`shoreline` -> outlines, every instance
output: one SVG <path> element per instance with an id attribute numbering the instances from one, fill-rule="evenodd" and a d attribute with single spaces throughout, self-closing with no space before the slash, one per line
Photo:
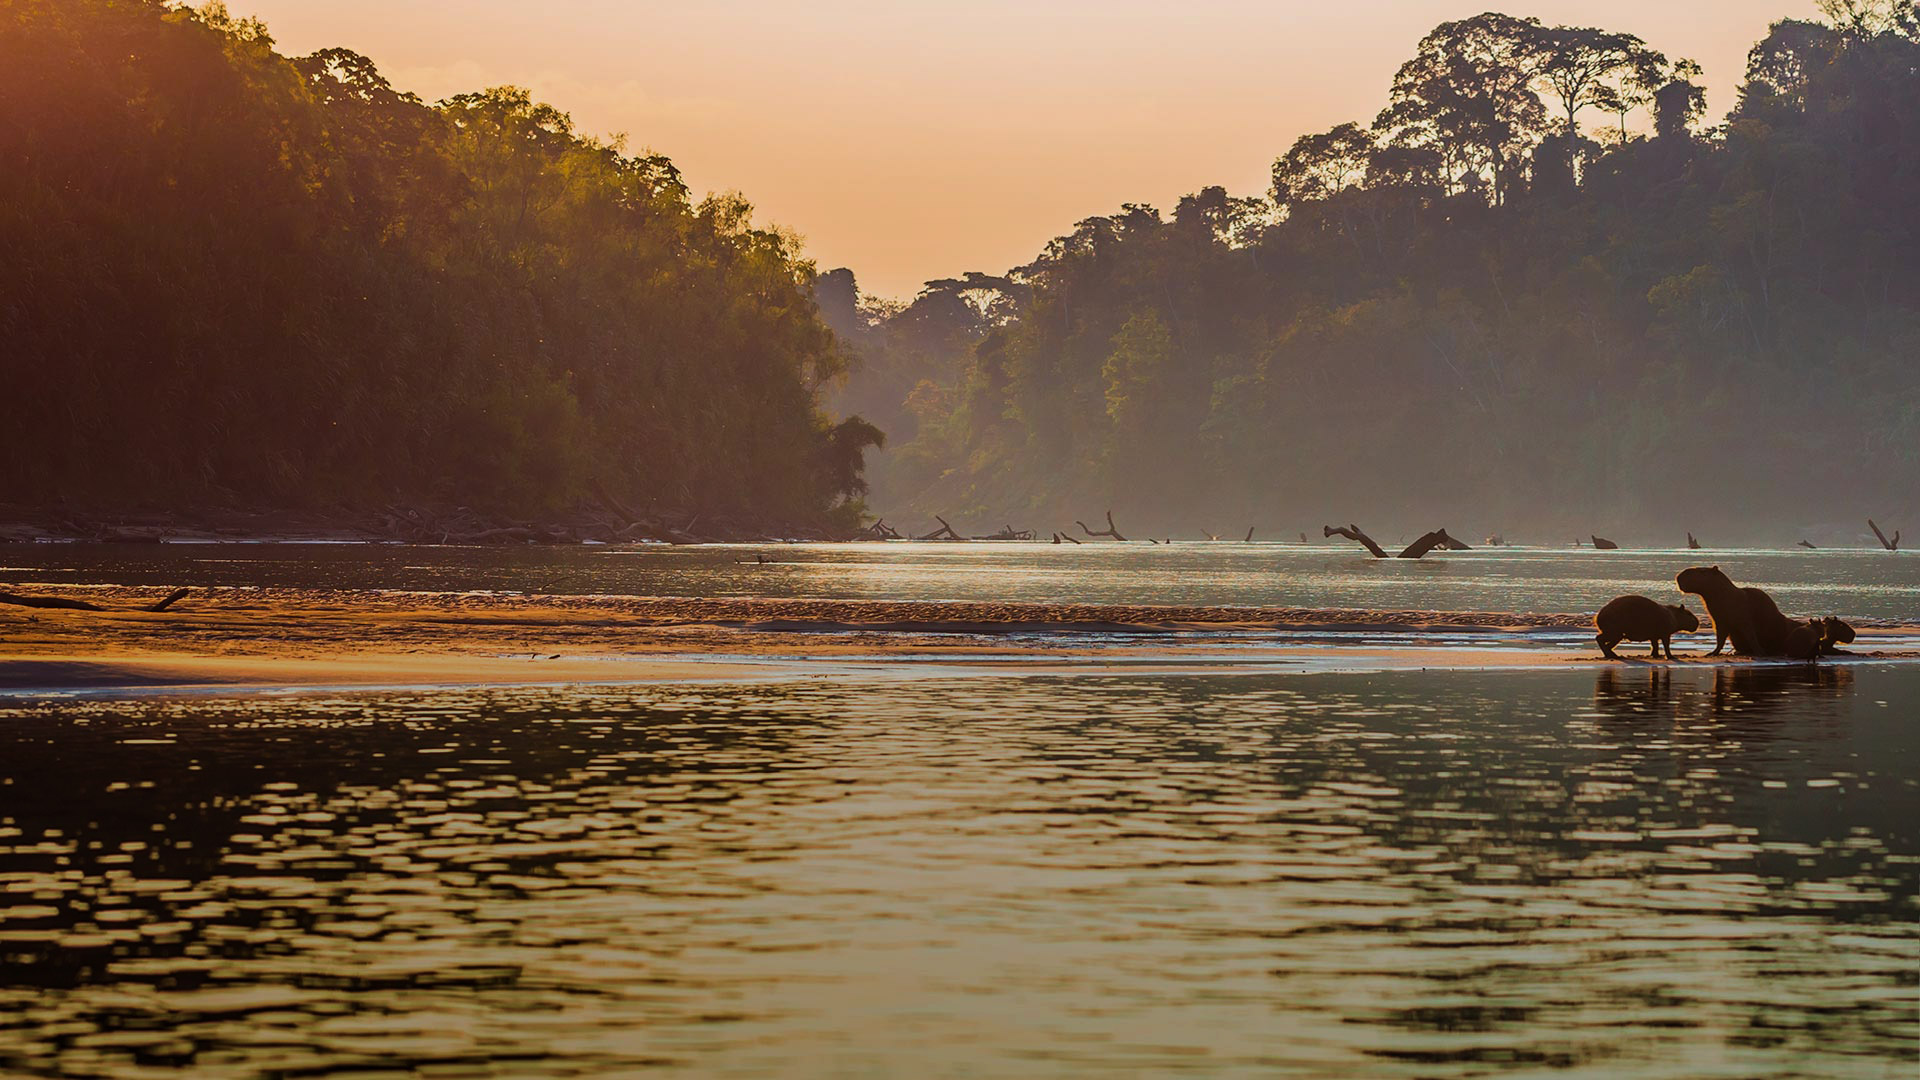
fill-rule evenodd
<path id="1" fill-rule="evenodd" d="M 0 606 L 0 695 L 10 697 L 171 692 L 238 693 L 455 687 L 754 681 L 849 676 L 884 678 L 1361 672 L 1433 669 L 1645 668 L 1651 670 L 1792 667 L 1794 662 L 1705 656 L 1711 634 L 1684 635 L 1679 661 L 1650 663 L 1641 649 L 1609 663 L 1590 644 L 1588 616 L 1563 614 L 1017 603 L 518 595 L 310 589 L 199 588 L 162 613 L 140 609 L 168 594 L 163 586 L 43 586 L 35 594 L 88 600 L 106 610 Z M 1920 662 L 1920 626 L 1864 626 L 1850 653 L 1822 663 Z"/>

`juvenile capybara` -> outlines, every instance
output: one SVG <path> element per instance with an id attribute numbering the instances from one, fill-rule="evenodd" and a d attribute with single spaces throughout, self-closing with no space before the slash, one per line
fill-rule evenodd
<path id="1" fill-rule="evenodd" d="M 1783 654 L 1789 658 L 1813 662 L 1823 651 L 1825 627 L 1820 619 L 1815 618 L 1796 626 L 1785 640 Z"/>
<path id="2" fill-rule="evenodd" d="M 1736 653 L 1754 656 L 1785 656 L 1787 639 L 1800 625 L 1784 616 L 1764 589 L 1738 587 L 1717 566 L 1691 567 L 1680 572 L 1675 579 L 1680 591 L 1701 596 L 1714 625 L 1717 645 L 1708 655 L 1718 655 L 1730 640 Z"/>
<path id="3" fill-rule="evenodd" d="M 1823 654 L 1844 654 L 1837 646 L 1852 643 L 1856 638 L 1856 632 L 1852 626 L 1836 617 L 1828 616 L 1822 620 L 1823 628 L 1821 650 Z"/>
<path id="4" fill-rule="evenodd" d="M 1612 647 L 1623 640 L 1644 640 L 1652 642 L 1651 657 L 1659 658 L 1664 645 L 1667 659 L 1674 659 L 1671 649 L 1671 636 L 1677 632 L 1690 632 L 1699 629 L 1698 619 L 1682 605 L 1663 605 L 1645 596 L 1625 595 L 1608 602 L 1595 616 L 1596 640 L 1605 656 L 1610 659 L 1619 659 Z"/>

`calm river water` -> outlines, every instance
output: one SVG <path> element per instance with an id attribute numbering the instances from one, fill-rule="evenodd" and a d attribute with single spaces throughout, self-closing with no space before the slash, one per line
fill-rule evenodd
<path id="1" fill-rule="evenodd" d="M 1341 546 L 1179 542 L 1167 547 L 1138 543 L 1073 545 L 889 543 L 818 545 L 461 548 L 428 546 L 239 544 L 0 546 L 0 587 L 27 582 L 122 583 L 210 586 L 304 586 L 439 591 L 487 590 L 582 594 L 1026 601 L 1565 613 L 1591 611 L 1622 592 L 1677 597 L 1672 578 L 1684 566 L 1716 562 L 1740 583 L 1767 588 L 1787 611 L 1920 622 L 1920 554 L 1877 551 L 1678 551 L 1497 548 L 1432 555 L 1422 560 L 1374 560 L 1344 541 Z"/>
<path id="2" fill-rule="evenodd" d="M 0 1075 L 192 1076 L 604 1076 L 655 1071 L 703 1076 L 1307 1075 L 1441 1077 L 1556 1071 L 1595 1076 L 1910 1076 L 1920 1035 L 1920 740 L 1920 668 L 1865 663 L 1848 667 L 861 682 L 314 696 L 0 702 Z M 551 563 L 560 580 L 592 559 Z"/>

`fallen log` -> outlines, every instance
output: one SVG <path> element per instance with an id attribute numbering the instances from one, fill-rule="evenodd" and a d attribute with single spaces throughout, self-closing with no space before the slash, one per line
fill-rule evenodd
<path id="1" fill-rule="evenodd" d="M 60 597 L 38 596 L 29 596 L 0 592 L 0 604 L 43 609 L 62 609 L 96 611 L 109 610 L 90 602 Z"/>
<path id="2" fill-rule="evenodd" d="M 936 521 L 940 522 L 941 528 L 927 534 L 914 537 L 915 540 L 924 541 L 952 540 L 957 541 L 963 539 L 944 518 L 934 515 Z"/>
<path id="3" fill-rule="evenodd" d="M 1897 551 L 1900 538 L 1900 533 L 1897 529 L 1890 541 L 1873 520 L 1869 518 L 1869 526 L 1887 551 Z"/>
<path id="4" fill-rule="evenodd" d="M 1814 544 L 1804 539 L 1803 539 L 1798 542 L 1798 546 L 1811 550 L 1818 550 Z"/>
<path id="5" fill-rule="evenodd" d="M 1451 545 L 1457 543 L 1443 528 L 1425 534 L 1401 552 L 1396 558 L 1409 559 L 1419 559 L 1436 548 L 1455 550 Z"/>
<path id="6" fill-rule="evenodd" d="M 1360 543 L 1376 558 L 1387 558 L 1385 551 L 1370 537 L 1365 534 L 1357 525 L 1351 524 L 1344 527 L 1323 526 L 1323 539 L 1338 535 Z"/>
<path id="7" fill-rule="evenodd" d="M 1618 544 L 1610 540 L 1593 535 L 1590 537 L 1594 548 L 1598 550 L 1614 550 L 1618 549 Z"/>
<path id="8" fill-rule="evenodd" d="M 1125 537 L 1119 533 L 1113 519 L 1113 516 L 1110 509 L 1106 511 L 1107 531 L 1096 531 L 1089 528 L 1084 522 L 1075 521 L 1089 537 L 1108 537 L 1118 541 L 1126 541 Z"/>
<path id="9" fill-rule="evenodd" d="M 1082 545 L 1083 542 L 1071 535 L 1070 532 L 1062 532 L 1059 535 L 1062 540 L 1075 545 Z"/>
<path id="10" fill-rule="evenodd" d="M 178 601 L 188 595 L 190 590 L 184 586 L 177 589 L 166 597 L 144 610 L 154 613 L 164 612 Z"/>
<path id="11" fill-rule="evenodd" d="M 80 610 L 98 612 L 114 610 L 87 601 L 55 596 L 32 596 L 0 592 L 0 604 L 42 609 Z M 190 593 L 190 588 L 180 587 L 156 603 L 133 609 L 153 613 L 163 612 Z"/>

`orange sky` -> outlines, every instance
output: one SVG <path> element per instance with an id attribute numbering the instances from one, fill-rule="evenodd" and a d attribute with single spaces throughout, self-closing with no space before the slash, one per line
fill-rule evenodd
<path id="1" fill-rule="evenodd" d="M 1140 200 L 1169 210 L 1180 195 L 1217 182 L 1242 195 L 1264 191 L 1271 161 L 1300 134 L 1375 115 L 1394 71 L 1432 25 L 1490 8 L 1561 23 L 1630 30 L 1672 56 L 1691 56 L 1705 64 L 1715 120 L 1730 106 L 1747 50 L 1774 18 L 1813 16 L 1813 0 L 1353 0 L 1335 4 L 1284 0 L 974 0 L 968 4 L 922 0 L 547 0 L 228 0 L 233 14 L 263 17 L 285 53 L 342 45 L 372 57 L 395 84 L 430 99 L 512 82 L 567 111 L 587 133 L 620 133 L 677 161 L 694 190 L 739 189 L 760 207 L 760 218 L 800 231 L 821 267 L 851 266 L 867 292 L 910 297 L 924 279 L 1021 265 L 1080 218 Z"/>

